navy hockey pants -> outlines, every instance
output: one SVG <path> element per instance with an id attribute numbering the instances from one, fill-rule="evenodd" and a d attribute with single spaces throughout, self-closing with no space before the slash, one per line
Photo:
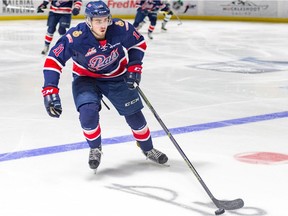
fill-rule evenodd
<path id="1" fill-rule="evenodd" d="M 80 122 L 85 136 L 90 148 L 98 148 L 101 144 L 101 130 L 99 122 L 99 111 L 101 104 L 102 95 L 106 96 L 117 110 L 119 114 L 125 116 L 126 121 L 130 127 L 136 140 L 139 142 L 140 146 L 143 151 L 150 151 L 153 147 L 152 140 L 150 134 L 150 132 L 145 119 L 141 111 L 143 104 L 136 89 L 133 90 L 129 90 L 125 80 L 117 81 L 101 81 L 94 78 L 88 77 L 74 76 L 74 80 L 72 86 L 74 100 L 76 107 L 80 114 Z"/>
<path id="2" fill-rule="evenodd" d="M 50 11 L 49 14 L 47 22 L 48 29 L 47 32 L 52 35 L 53 35 L 56 30 L 57 23 L 59 26 L 58 31 L 60 35 L 64 35 L 66 32 L 66 28 L 67 30 L 70 26 L 72 17 L 71 14 L 58 14 Z"/>
<path id="3" fill-rule="evenodd" d="M 136 29 L 138 27 L 140 23 L 144 21 L 145 17 L 148 16 L 150 23 L 151 26 L 156 26 L 157 18 L 157 12 L 153 13 L 155 12 L 149 12 L 146 10 L 141 10 L 140 7 L 137 11 L 133 25 Z"/>

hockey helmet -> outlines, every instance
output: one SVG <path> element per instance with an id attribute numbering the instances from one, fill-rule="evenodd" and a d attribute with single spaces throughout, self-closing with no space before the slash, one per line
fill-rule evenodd
<path id="1" fill-rule="evenodd" d="M 99 0 L 100 1 L 94 1 L 88 2 L 85 9 L 85 13 L 87 25 L 91 28 L 91 20 L 94 18 L 108 17 L 109 18 L 109 22 L 108 25 L 111 25 L 112 22 L 111 17 L 110 10 L 106 4 L 103 1 Z"/>

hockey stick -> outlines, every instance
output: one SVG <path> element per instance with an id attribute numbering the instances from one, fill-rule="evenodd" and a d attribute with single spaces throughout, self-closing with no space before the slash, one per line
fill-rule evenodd
<path id="1" fill-rule="evenodd" d="M 233 210 L 241 208 L 244 206 L 244 202 L 242 199 L 228 200 L 219 200 L 215 198 L 206 185 L 194 167 L 181 148 L 169 130 L 159 116 L 139 86 L 135 86 L 138 91 L 140 95 L 148 107 L 154 115 L 156 119 L 164 130 L 178 151 L 198 180 L 210 198 L 218 209 L 215 212 L 216 216 L 217 215 L 223 214 L 226 210 Z"/>
<path id="2" fill-rule="evenodd" d="M 178 24 L 176 25 L 182 25 L 182 22 L 178 15 L 174 12 L 176 11 L 170 10 L 172 12 L 172 16 L 175 15 L 178 21 Z M 160 10 L 160 14 L 161 13 L 165 16 L 165 14 L 168 12 L 162 12 Z"/>
<path id="3" fill-rule="evenodd" d="M 7 6 L 6 4 L 6 9 L 10 9 L 21 10 L 32 11 L 36 11 L 36 9 L 31 7 L 19 6 L 13 6 L 8 4 Z"/>
<path id="4" fill-rule="evenodd" d="M 182 25 L 182 22 L 178 15 L 174 12 L 173 12 L 179 22 L 178 25 Z"/>

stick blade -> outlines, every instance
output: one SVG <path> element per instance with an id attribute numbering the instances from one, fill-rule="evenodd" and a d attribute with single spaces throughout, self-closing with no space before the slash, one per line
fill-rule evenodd
<path id="1" fill-rule="evenodd" d="M 214 198 L 213 201 L 218 208 L 222 208 L 226 210 L 234 210 L 242 208 L 244 206 L 244 202 L 243 200 L 239 198 L 240 199 L 230 200 L 231 201 L 227 200 L 218 200 Z"/>

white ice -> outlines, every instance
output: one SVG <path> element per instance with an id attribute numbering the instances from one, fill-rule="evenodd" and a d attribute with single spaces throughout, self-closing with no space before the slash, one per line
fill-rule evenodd
<path id="1" fill-rule="evenodd" d="M 247 152 L 270 152 L 288 154 L 287 140 L 288 77 L 288 24 L 225 22 L 185 21 L 180 26 L 177 20 L 167 24 L 168 32 L 160 32 L 160 20 L 156 28 L 153 41 L 147 38 L 148 49 L 145 57 L 141 88 L 167 127 L 173 132 L 179 130 L 174 137 L 211 191 L 217 199 L 224 200 L 242 198 L 246 204 L 243 208 L 235 211 L 226 211 L 225 215 L 281 216 L 286 214 L 288 171 L 287 163 L 264 164 L 239 162 L 234 155 Z M 131 133 L 124 119 L 118 115 L 106 98 L 110 111 L 103 107 L 101 115 L 102 138 L 106 140 L 120 139 L 116 144 L 103 146 L 102 162 L 96 175 L 88 168 L 88 148 L 72 150 L 72 144 L 78 144 L 84 141 L 71 93 L 71 61 L 64 69 L 60 82 L 60 95 L 62 100 L 63 114 L 59 119 L 50 118 L 45 111 L 41 91 L 43 83 L 42 69 L 45 58 L 40 53 L 43 47 L 46 30 L 46 20 L 38 21 L 0 21 L 0 102 L 0 188 L 0 211 L 2 216 L 117 215 L 135 215 L 139 216 L 156 215 L 206 216 L 213 215 L 216 209 L 209 197 L 168 137 L 164 135 L 154 138 L 154 146 L 168 155 L 170 166 L 160 166 L 146 160 L 134 142 L 121 142 L 121 137 L 129 137 Z M 146 105 L 143 111 L 152 132 L 159 134 L 162 128 Z M 57 153 L 33 155 L 35 150 L 49 147 L 53 149 L 62 148 L 67 144 L 67 150 Z M 201 124 L 209 125 L 206 129 L 184 133 L 185 128 L 193 127 Z M 255 119 L 239 125 L 229 121 L 243 118 Z M 222 121 L 226 122 L 226 127 L 214 127 L 212 123 L 218 123 Z M 22 157 L 23 152 L 32 152 L 32 157 Z M 144 26 L 141 31 L 146 38 L 148 26 Z M 275 118 L 265 120 L 261 117 L 275 114 Z M 73 20 L 74 26 L 82 20 Z M 283 112 L 282 118 L 276 115 Z"/>

